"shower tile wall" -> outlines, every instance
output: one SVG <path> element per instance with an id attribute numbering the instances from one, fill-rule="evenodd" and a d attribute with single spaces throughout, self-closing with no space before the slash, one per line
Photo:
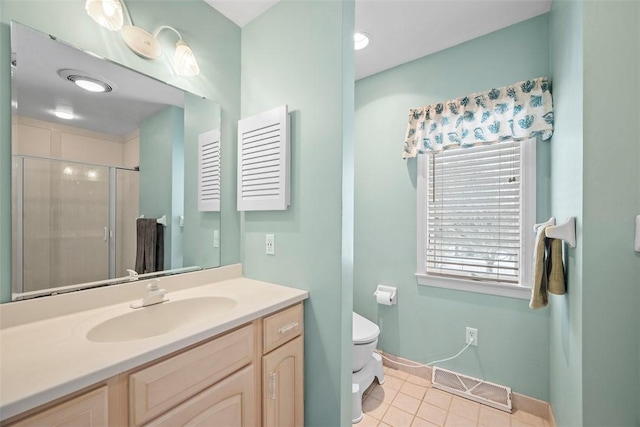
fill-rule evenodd
<path id="1" fill-rule="evenodd" d="M 108 224 L 108 168 L 96 167 L 88 168 L 78 164 L 71 164 L 75 173 L 85 178 L 76 180 L 70 175 L 64 175 L 64 163 L 30 159 L 30 168 L 25 168 L 25 179 L 32 179 L 31 184 L 24 189 L 24 200 L 31 204 L 30 214 L 24 217 L 25 241 L 31 239 L 31 244 L 25 244 L 24 258 L 26 267 L 24 275 L 25 291 L 37 290 L 54 285 L 62 285 L 103 279 L 108 277 L 108 249 L 102 238 L 102 227 Z M 80 129 L 23 117 L 19 117 L 13 124 L 14 133 L 13 154 L 62 158 L 88 163 L 130 167 L 137 166 L 139 137 L 136 133 L 123 137 L 100 134 Z M 135 262 L 135 219 L 138 214 L 137 172 L 119 171 L 121 182 L 117 191 L 117 233 L 118 241 L 116 265 L 118 276 L 126 274 L 126 268 L 132 268 Z M 63 229 L 82 230 L 70 236 L 50 238 L 61 225 Z M 72 204 L 82 194 L 90 194 L 95 202 Z M 79 248 L 84 257 L 82 261 L 68 254 L 77 253 Z M 38 260 L 37 268 L 28 268 L 29 261 Z M 77 239 L 78 234 L 87 235 L 88 239 Z M 13 229 L 16 230 L 16 217 L 14 209 Z M 15 256 L 12 268 L 17 268 Z"/>

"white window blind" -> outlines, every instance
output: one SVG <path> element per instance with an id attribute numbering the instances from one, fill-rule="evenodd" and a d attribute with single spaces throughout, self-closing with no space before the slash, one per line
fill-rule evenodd
<path id="1" fill-rule="evenodd" d="M 449 150 L 428 157 L 428 181 L 426 199 L 426 221 L 424 270 L 427 275 L 515 284 L 519 284 L 521 269 L 521 142 L 504 142 L 487 146 Z"/>

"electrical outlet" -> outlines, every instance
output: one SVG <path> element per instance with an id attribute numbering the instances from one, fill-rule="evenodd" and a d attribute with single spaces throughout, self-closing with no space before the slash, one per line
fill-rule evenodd
<path id="1" fill-rule="evenodd" d="M 265 245 L 266 243 L 265 249 L 265 253 L 268 255 L 275 255 L 275 238 L 273 234 L 266 234 L 266 238 Z"/>
<path id="2" fill-rule="evenodd" d="M 470 345 L 474 346 L 478 346 L 478 329 L 469 327 L 466 327 L 466 338 L 465 342 L 468 344 L 473 340 L 472 344 Z"/>

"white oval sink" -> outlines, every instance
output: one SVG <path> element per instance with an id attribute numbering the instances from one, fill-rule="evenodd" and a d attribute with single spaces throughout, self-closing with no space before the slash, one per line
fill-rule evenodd
<path id="1" fill-rule="evenodd" d="M 194 324 L 204 322 L 213 315 L 218 315 L 230 310 L 237 304 L 236 300 L 225 297 L 203 297 L 172 301 L 131 310 L 133 311 L 106 320 L 96 325 L 87 332 L 86 337 L 90 342 L 118 342 L 142 339 L 169 333 Z"/>

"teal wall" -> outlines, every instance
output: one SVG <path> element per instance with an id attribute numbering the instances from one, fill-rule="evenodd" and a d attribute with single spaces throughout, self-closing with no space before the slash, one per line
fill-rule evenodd
<path id="1" fill-rule="evenodd" d="M 13 20 L 47 33 L 55 34 L 61 39 L 174 85 L 218 102 L 221 106 L 222 126 L 222 213 L 221 258 L 224 265 L 240 261 L 240 222 L 235 208 L 236 190 L 235 163 L 236 159 L 235 142 L 240 109 L 240 28 L 201 0 L 126 1 L 136 24 L 151 31 L 158 26 L 164 24 L 176 27 L 195 52 L 201 69 L 201 75 L 187 78 L 175 76 L 166 61 L 147 61 L 136 56 L 122 42 L 119 34 L 111 32 L 99 26 L 84 12 L 84 0 L 60 0 L 40 1 L 0 0 L 0 69 L 9 71 L 10 53 L 10 35 L 9 22 Z M 0 301 L 7 301 L 10 297 L 10 260 L 11 254 L 10 189 L 10 77 L 8 72 L 1 72 L 0 77 L 0 290 Z M 210 242 L 213 238 L 212 231 L 206 230 L 201 234 L 185 235 L 185 246 L 197 245 L 192 240 L 203 238 Z M 189 199 L 198 189 L 186 187 L 184 199 Z"/>
<path id="2" fill-rule="evenodd" d="M 221 229 L 220 212 L 199 212 L 198 207 L 197 191 L 190 191 L 185 194 L 184 202 L 185 210 L 184 232 L 185 238 L 190 243 L 184 246 L 184 266 L 195 265 L 209 267 L 220 265 L 220 248 L 215 248 L 213 244 L 213 232 Z M 184 151 L 185 163 L 193 166 L 185 169 L 185 188 L 197 188 L 198 184 L 198 138 L 201 133 L 220 128 L 220 106 L 215 102 L 203 99 L 188 93 L 185 97 L 185 147 Z M 235 171 L 235 167 L 226 162 L 226 169 L 231 169 Z M 221 186 L 232 185 L 229 181 L 223 180 Z M 227 150 L 232 144 L 230 140 L 226 140 Z"/>
<path id="3" fill-rule="evenodd" d="M 637 307 L 640 299 L 640 257 L 633 250 L 634 217 L 640 210 L 640 196 L 637 187 L 640 162 L 640 6 L 638 2 L 616 1 L 575 2 L 559 1 L 554 3 L 551 14 L 551 45 L 556 127 L 552 143 L 552 210 L 559 218 L 577 216 L 577 249 L 567 249 L 566 257 L 569 273 L 568 295 L 551 299 L 550 357 L 551 367 L 550 396 L 556 419 L 559 426 L 639 426 L 640 376 L 640 312 Z"/>
<path id="4" fill-rule="evenodd" d="M 638 153 L 640 149 L 640 22 L 639 17 L 640 1 L 599 1 L 584 3 L 584 20 L 583 201 L 583 318 L 583 426 L 615 425 L 620 426 L 640 425 L 637 408 L 640 401 L 638 367 L 640 363 L 640 310 L 637 303 L 640 296 L 639 258 L 633 249 L 635 215 L 640 213 L 637 172 L 640 168 Z"/>
<path id="5" fill-rule="evenodd" d="M 565 259 L 568 283 L 566 296 L 550 296 L 550 399 L 558 426 L 579 426 L 583 424 L 582 411 L 582 382 L 583 279 L 583 167 L 583 6 L 582 2 L 558 1 L 553 3 L 550 15 L 550 39 L 551 75 L 553 83 L 554 112 L 555 116 L 554 135 L 551 141 L 551 173 L 553 184 L 551 192 L 552 213 L 560 220 L 574 215 L 577 219 L 577 246 L 574 250 L 565 245 Z"/>
<path id="6" fill-rule="evenodd" d="M 479 328 L 479 346 L 471 348 L 458 358 L 440 366 L 512 387 L 514 391 L 545 400 L 549 399 L 549 364 L 548 309 L 533 311 L 528 308 L 528 301 L 417 285 L 414 275 L 416 271 L 416 160 L 401 160 L 402 145 L 409 109 L 549 74 L 548 56 L 548 15 L 543 15 L 446 50 L 425 57 L 356 82 L 355 139 L 355 250 L 354 309 L 380 325 L 379 349 L 422 363 L 453 355 L 464 346 L 465 326 Z M 377 306 L 373 293 L 378 283 L 398 286 L 398 306 Z M 548 142 L 539 142 L 539 187 L 543 190 L 548 187 Z M 539 219 L 546 219 L 548 191 L 539 196 Z"/>
<path id="7" fill-rule="evenodd" d="M 184 169 L 184 109 L 173 106 L 167 108 L 143 121 L 140 126 L 140 135 L 139 212 L 147 218 L 159 218 L 166 215 L 167 223 L 164 235 L 164 269 L 182 268 L 182 232 L 179 226 L 177 217 L 183 214 L 184 199 L 183 195 L 184 185 L 183 173 Z"/>
<path id="8" fill-rule="evenodd" d="M 348 361 L 351 345 L 351 326 L 350 321 L 352 284 L 349 280 L 349 243 L 345 243 L 345 265 L 343 269 L 342 212 L 342 193 L 344 188 L 348 206 L 349 174 L 343 175 L 342 163 L 349 162 L 349 141 L 342 141 L 349 133 L 349 116 L 353 111 L 353 59 L 352 40 L 354 16 L 354 2 L 306 1 L 282 1 L 242 29 L 242 116 L 247 117 L 282 104 L 288 103 L 291 119 L 291 205 L 286 211 L 246 212 L 243 216 L 243 268 L 247 277 L 308 290 L 310 298 L 305 305 L 305 426 L 327 426 L 350 425 L 350 371 Z M 265 256 L 265 233 L 275 233 L 275 256 Z"/>

